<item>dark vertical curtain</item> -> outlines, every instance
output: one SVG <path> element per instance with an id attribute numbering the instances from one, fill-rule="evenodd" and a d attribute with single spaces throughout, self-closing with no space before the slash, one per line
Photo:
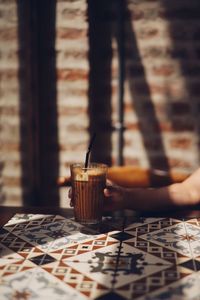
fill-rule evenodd
<path id="1" fill-rule="evenodd" d="M 55 21 L 56 1 L 52 0 L 19 0 L 18 3 L 19 33 L 19 55 L 20 67 L 19 71 L 20 91 L 21 136 L 22 185 L 24 205 L 39 205 L 43 206 L 58 205 L 59 200 L 57 184 L 58 172 L 58 140 L 57 117 L 56 94 L 56 69 L 55 46 Z"/>

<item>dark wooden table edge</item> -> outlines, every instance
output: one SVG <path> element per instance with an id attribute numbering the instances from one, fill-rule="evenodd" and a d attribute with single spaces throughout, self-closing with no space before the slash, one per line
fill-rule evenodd
<path id="1" fill-rule="evenodd" d="M 47 214 L 60 215 L 64 217 L 73 217 L 73 209 L 71 208 L 49 207 L 24 207 L 4 206 L 0 206 L 0 226 L 2 226 L 6 224 L 14 215 L 18 213 L 25 214 Z M 198 207 L 193 208 L 195 209 L 188 208 L 186 209 L 158 211 L 146 211 L 134 212 L 128 211 L 120 212 L 119 216 L 124 216 L 145 217 L 157 217 L 162 218 L 166 217 L 181 218 L 181 219 L 186 218 L 200 218 L 200 208 Z"/>
<path id="2" fill-rule="evenodd" d="M 51 214 L 56 215 L 60 215 L 64 217 L 72 217 L 73 215 L 73 210 L 68 208 L 52 207 L 23 207 L 5 206 L 1 206 L 0 209 L 0 226 L 2 226 L 6 224 L 14 215 L 18 213 L 21 214 L 47 214 L 47 215 Z"/>

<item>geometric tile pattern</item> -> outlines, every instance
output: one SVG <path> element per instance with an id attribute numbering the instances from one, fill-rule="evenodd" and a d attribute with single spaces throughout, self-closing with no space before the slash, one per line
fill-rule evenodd
<path id="1" fill-rule="evenodd" d="M 47 299 L 56 300 L 81 299 L 116 300 L 135 299 L 140 300 L 175 299 L 200 300 L 199 284 L 200 280 L 200 218 L 140 218 L 135 217 L 113 218 L 109 217 L 105 218 L 100 226 L 90 226 L 86 227 L 74 221 L 72 217 L 68 219 L 58 215 L 24 214 L 16 214 L 11 220 L 0 229 L 0 300 L 17 299 L 23 300 L 34 299 Z"/>

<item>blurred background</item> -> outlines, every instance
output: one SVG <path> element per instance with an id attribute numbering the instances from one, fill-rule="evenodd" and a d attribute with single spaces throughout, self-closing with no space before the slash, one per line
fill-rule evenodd
<path id="1" fill-rule="evenodd" d="M 144 169 L 158 169 L 167 172 L 173 170 L 189 174 L 199 166 L 200 102 L 200 5 L 199 0 L 68 0 L 0 0 L 0 205 L 16 205 L 65 206 L 66 189 L 58 186 L 57 181 L 59 177 L 68 175 L 70 163 L 84 161 L 89 141 L 93 133 L 97 134 L 92 154 L 92 160 L 106 163 L 110 166 L 121 165 L 129 165 Z"/>

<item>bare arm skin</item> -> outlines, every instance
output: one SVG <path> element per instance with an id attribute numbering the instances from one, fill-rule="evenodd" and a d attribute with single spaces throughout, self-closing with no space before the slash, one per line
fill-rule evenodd
<path id="1" fill-rule="evenodd" d="M 181 183 L 176 183 L 165 187 L 153 189 L 149 188 L 125 188 L 109 183 L 107 187 L 104 191 L 106 197 L 104 211 L 110 211 L 123 209 L 142 210 L 150 211 L 153 210 L 162 210 L 176 208 L 181 207 L 192 206 L 200 204 L 200 168 L 196 171 L 189 177 Z"/>

